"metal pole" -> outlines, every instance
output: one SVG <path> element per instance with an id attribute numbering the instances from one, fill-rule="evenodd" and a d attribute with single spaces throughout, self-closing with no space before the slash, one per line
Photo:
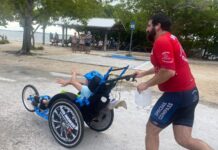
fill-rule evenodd
<path id="1" fill-rule="evenodd" d="M 43 45 L 45 45 L 45 28 L 47 27 L 43 26 Z"/>
<path id="2" fill-rule="evenodd" d="M 64 47 L 64 29 L 65 29 L 63 25 L 62 27 L 62 47 Z"/>
<path id="3" fill-rule="evenodd" d="M 64 40 L 68 40 L 68 27 L 66 25 L 65 32 L 66 36 L 65 34 L 66 39 Z"/>
<path id="4" fill-rule="evenodd" d="M 105 52 L 107 50 L 107 46 L 108 36 L 108 32 L 106 30 L 105 34 L 104 43 L 104 48 L 103 48 Z"/>
<path id="5" fill-rule="evenodd" d="M 132 42 L 133 34 L 133 30 L 131 30 L 131 34 L 130 43 L 129 52 L 129 56 L 131 56 L 131 52 Z"/>

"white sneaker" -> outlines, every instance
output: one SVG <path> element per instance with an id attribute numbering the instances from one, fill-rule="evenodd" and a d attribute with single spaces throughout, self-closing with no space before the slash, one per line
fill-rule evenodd
<path id="1" fill-rule="evenodd" d="M 125 101 L 123 100 L 119 101 L 121 100 L 114 100 L 110 101 L 110 103 L 108 105 L 108 109 L 112 110 L 112 109 L 116 108 L 116 109 L 120 107 L 124 107 L 122 108 L 127 109 L 127 105 Z"/>

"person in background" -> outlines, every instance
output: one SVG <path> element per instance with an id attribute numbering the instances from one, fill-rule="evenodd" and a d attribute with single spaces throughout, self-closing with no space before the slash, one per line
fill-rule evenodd
<path id="1" fill-rule="evenodd" d="M 76 35 L 76 31 L 72 37 L 72 51 L 75 52 L 76 52 L 76 51 L 78 47 L 78 39 Z"/>
<path id="2" fill-rule="evenodd" d="M 91 44 L 92 40 L 92 35 L 90 31 L 88 31 L 85 38 L 85 49 L 86 53 L 90 53 Z"/>
<path id="3" fill-rule="evenodd" d="M 84 51 L 85 49 L 85 34 L 81 34 L 79 38 L 79 47 L 80 51 Z"/>

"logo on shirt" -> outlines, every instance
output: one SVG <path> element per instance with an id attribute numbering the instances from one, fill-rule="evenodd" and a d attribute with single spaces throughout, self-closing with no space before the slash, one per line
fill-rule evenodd
<path id="1" fill-rule="evenodd" d="M 185 52 L 182 46 L 181 45 L 180 43 L 180 56 L 183 61 L 188 62 L 188 60 L 186 56 Z"/>
<path id="2" fill-rule="evenodd" d="M 170 37 L 171 39 L 176 40 L 178 38 L 176 36 L 172 35 Z"/>
<path id="3" fill-rule="evenodd" d="M 174 61 L 174 59 L 170 56 L 170 52 L 162 52 L 162 62 L 169 63 L 173 63 Z"/>

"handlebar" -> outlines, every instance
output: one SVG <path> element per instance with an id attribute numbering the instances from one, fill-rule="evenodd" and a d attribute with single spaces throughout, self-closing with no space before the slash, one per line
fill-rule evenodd
<path id="1" fill-rule="evenodd" d="M 106 83 L 115 82 L 116 81 L 122 80 L 125 79 L 126 81 L 130 81 L 131 80 L 132 82 L 137 81 L 135 79 L 136 78 L 136 74 L 125 75 L 126 76 L 119 77 L 114 79 L 107 80 Z M 132 80 L 131 79 L 132 79 Z"/>
<path id="2" fill-rule="evenodd" d="M 124 73 L 128 70 L 129 66 L 128 64 L 128 66 L 120 68 L 113 69 L 115 68 L 111 67 L 104 76 L 104 80 L 107 80 L 111 72 L 115 71 L 122 70 L 118 78 L 122 77 L 124 75 L 122 74 L 126 74 Z"/>
<path id="3" fill-rule="evenodd" d="M 127 67 L 129 66 L 125 67 L 113 69 L 110 71 L 116 71 L 123 70 L 129 68 Z"/>

